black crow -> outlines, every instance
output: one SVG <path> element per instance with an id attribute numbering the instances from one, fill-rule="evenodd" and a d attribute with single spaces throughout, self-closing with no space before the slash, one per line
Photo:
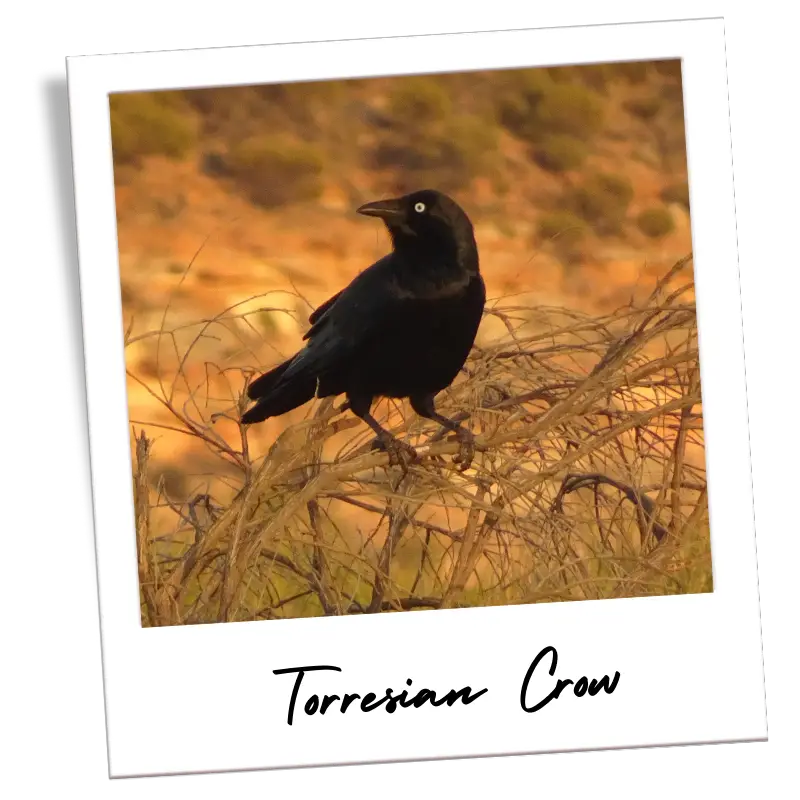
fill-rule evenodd
<path id="1" fill-rule="evenodd" d="M 453 382 L 471 350 L 480 323 L 485 302 L 485 286 L 479 271 L 479 258 L 472 225 L 466 213 L 449 197 L 435 190 L 423 190 L 395 199 L 366 203 L 357 213 L 380 218 L 388 229 L 394 250 L 358 275 L 347 287 L 326 301 L 309 316 L 311 327 L 304 337 L 307 343 L 296 355 L 255 380 L 248 388 L 248 397 L 256 402 L 241 418 L 246 425 L 285 413 L 314 398 L 346 394 L 348 407 L 377 433 L 376 445 L 388 450 L 393 463 L 417 456 L 413 448 L 395 439 L 369 412 L 376 397 L 408 398 L 414 411 L 456 433 L 462 448 L 456 459 L 464 470 L 473 458 L 474 444 L 471 432 L 435 411 L 434 396 Z"/>

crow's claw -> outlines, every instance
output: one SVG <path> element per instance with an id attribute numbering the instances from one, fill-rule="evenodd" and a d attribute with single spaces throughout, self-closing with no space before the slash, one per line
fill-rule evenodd
<path id="1" fill-rule="evenodd" d="M 401 466 L 406 473 L 410 464 L 417 460 L 417 452 L 413 447 L 391 436 L 385 437 L 376 437 L 372 444 L 372 450 L 380 450 L 388 453 L 389 457 L 389 466 Z"/>
<path id="2" fill-rule="evenodd" d="M 464 472 L 470 467 L 475 453 L 475 445 L 474 436 L 470 430 L 459 426 L 454 432 L 460 445 L 459 452 L 453 458 L 453 462 L 459 465 L 459 471 Z"/>

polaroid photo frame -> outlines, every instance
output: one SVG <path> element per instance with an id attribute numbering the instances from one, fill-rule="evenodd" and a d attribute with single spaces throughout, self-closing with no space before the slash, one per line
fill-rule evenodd
<path id="1" fill-rule="evenodd" d="M 761 646 L 723 22 L 711 19 L 78 57 L 67 59 L 82 300 L 110 776 L 114 777 L 761 740 L 767 737 Z M 660 59 L 682 59 L 713 560 L 713 592 L 706 594 L 225 624 L 143 628 L 140 616 L 133 506 L 108 95 L 117 92 L 374 76 L 371 65 L 380 64 L 382 76 Z M 370 712 L 356 701 L 342 714 L 339 699 L 348 692 L 383 700 L 388 686 L 395 696 L 427 689 L 453 701 L 415 706 L 386 702 Z M 316 713 L 327 693 L 334 712 Z"/>

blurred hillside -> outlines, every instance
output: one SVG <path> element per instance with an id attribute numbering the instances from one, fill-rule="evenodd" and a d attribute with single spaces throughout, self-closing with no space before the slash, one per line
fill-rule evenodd
<path id="1" fill-rule="evenodd" d="M 563 306 L 601 314 L 649 294 L 659 277 L 691 249 L 680 61 L 670 61 L 127 94 L 110 97 L 123 308 L 125 320 L 131 421 L 166 426 L 171 416 L 154 396 L 169 386 L 182 360 L 196 381 L 208 380 L 209 363 L 224 376 L 226 366 L 268 367 L 299 344 L 310 311 L 388 249 L 388 239 L 378 223 L 355 215 L 355 208 L 367 201 L 418 188 L 437 188 L 452 194 L 473 218 L 490 299 L 512 295 L 532 306 Z M 244 314 L 241 327 L 221 338 L 195 325 L 234 307 Z M 176 464 L 185 438 L 160 427 L 158 450 Z M 488 341 L 504 332 L 502 321 L 489 315 L 478 340 Z M 285 422 L 273 419 L 253 436 L 272 441 Z M 225 396 L 236 397 L 236 387 L 226 387 Z M 183 386 L 184 401 L 193 389 Z"/>

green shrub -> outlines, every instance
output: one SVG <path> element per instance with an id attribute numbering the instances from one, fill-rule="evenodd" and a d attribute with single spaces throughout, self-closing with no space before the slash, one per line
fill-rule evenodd
<path id="1" fill-rule="evenodd" d="M 305 127 L 314 124 L 321 109 L 340 106 L 348 93 L 345 81 L 313 81 L 312 82 L 272 84 L 251 87 L 261 102 L 260 113 L 262 118 L 281 124 L 286 122 L 298 124 Z"/>
<path id="2" fill-rule="evenodd" d="M 347 91 L 345 81 L 315 81 L 288 83 L 262 84 L 248 87 L 259 96 L 274 105 L 295 106 L 301 102 L 322 101 L 334 101 L 339 99 L 343 93 Z"/>
<path id="3" fill-rule="evenodd" d="M 261 310 L 255 316 L 255 320 L 258 327 L 266 337 L 275 337 L 279 332 L 279 325 L 276 319 L 276 314 L 281 312 Z"/>
<path id="4" fill-rule="evenodd" d="M 678 203 L 688 210 L 690 206 L 690 199 L 688 182 L 684 181 L 666 186 L 661 193 L 661 199 L 667 203 Z"/>
<path id="5" fill-rule="evenodd" d="M 562 172 L 575 169 L 581 165 L 587 156 L 587 149 L 581 141 L 573 136 L 562 134 L 545 137 L 534 149 L 534 160 L 543 168 L 553 172 Z"/>
<path id="6" fill-rule="evenodd" d="M 109 96 L 112 145 L 114 159 L 117 164 L 139 164 L 142 158 L 151 155 L 161 155 L 175 159 L 182 159 L 196 143 L 196 131 L 189 112 L 179 103 L 174 92 L 146 92 L 148 93 L 114 94 Z"/>
<path id="7" fill-rule="evenodd" d="M 389 96 L 387 111 L 394 124 L 415 131 L 422 138 L 426 133 L 418 126 L 432 124 L 445 120 L 451 116 L 453 109 L 450 97 L 442 85 L 435 78 L 415 77 L 400 79 L 399 83 Z"/>
<path id="8" fill-rule="evenodd" d="M 212 135 L 224 134 L 234 127 L 240 137 L 246 135 L 241 130 L 259 116 L 262 111 L 260 99 L 253 87 L 241 86 L 229 86 L 231 87 L 208 88 L 185 90 L 183 94 L 187 103 L 200 114 L 205 132 Z"/>
<path id="9" fill-rule="evenodd" d="M 543 67 L 543 71 L 553 82 L 560 83 L 568 83 L 573 81 L 575 77 L 574 71 L 575 67 L 570 66 Z"/>
<path id="10" fill-rule="evenodd" d="M 541 102 L 544 96 L 554 86 L 554 81 L 546 70 L 508 71 L 495 99 L 497 115 L 501 123 L 513 133 L 523 138 L 531 139 L 533 134 L 532 117 L 533 111 Z"/>
<path id="11" fill-rule="evenodd" d="M 496 128 L 489 124 L 482 118 L 466 115 L 454 117 L 445 128 L 443 135 L 449 142 L 448 155 L 443 164 L 445 169 L 453 173 L 456 183 L 463 185 L 468 180 L 478 175 L 493 175 L 498 145 Z"/>
<path id="12" fill-rule="evenodd" d="M 580 246 L 588 231 L 585 222 L 574 214 L 564 211 L 557 211 L 541 217 L 538 227 L 538 236 L 539 240 L 551 246 L 561 261 L 570 266 L 581 258 L 581 250 Z"/>
<path id="13" fill-rule="evenodd" d="M 639 84 L 643 83 L 647 80 L 649 71 L 649 62 L 643 61 L 638 62 L 621 62 L 613 65 L 614 70 L 617 77 L 622 80 L 632 84 Z"/>
<path id="14" fill-rule="evenodd" d="M 595 90 L 604 91 L 607 85 L 609 74 L 607 69 L 609 65 L 603 64 L 588 64 L 584 65 L 574 65 L 544 68 L 546 73 L 555 83 L 562 83 L 581 84 Z"/>
<path id="15" fill-rule="evenodd" d="M 663 106 L 663 99 L 656 95 L 652 95 L 646 97 L 633 99 L 626 102 L 625 107 L 627 111 L 640 119 L 644 121 L 652 120 L 659 112 Z"/>
<path id="16" fill-rule="evenodd" d="M 655 207 L 644 210 L 637 216 L 637 225 L 642 232 L 649 237 L 654 238 L 660 238 L 670 233 L 674 230 L 674 221 L 672 216 L 666 208 L 662 207 Z"/>
<path id="17" fill-rule="evenodd" d="M 601 129 L 603 120 L 603 108 L 595 93 L 584 87 L 573 84 L 555 84 L 543 97 L 536 111 L 535 116 L 543 130 L 549 133 L 572 135 L 586 141 Z"/>
<path id="18" fill-rule="evenodd" d="M 577 73 L 576 77 L 582 83 L 592 89 L 599 92 L 606 92 L 608 86 L 614 79 L 613 65 L 605 64 L 589 64 L 575 67 Z"/>
<path id="19" fill-rule="evenodd" d="M 665 76 L 675 79 L 681 79 L 682 74 L 681 59 L 679 58 L 654 61 L 652 64 L 656 71 Z"/>
<path id="20" fill-rule="evenodd" d="M 480 118 L 469 116 L 456 116 L 449 119 L 426 124 L 423 136 L 410 117 L 408 126 L 394 126 L 385 133 L 372 153 L 372 165 L 380 169 L 390 169 L 395 172 L 398 190 L 405 191 L 425 185 L 435 186 L 444 191 L 454 191 L 465 187 L 477 176 L 495 174 L 494 167 L 497 148 L 496 129 Z"/>
<path id="21" fill-rule="evenodd" d="M 393 170 L 397 190 L 404 191 L 424 185 L 436 186 L 444 191 L 462 189 L 477 175 L 491 174 L 496 151 L 496 127 L 483 118 L 471 114 L 456 114 L 446 86 L 451 85 L 441 77 L 415 77 L 400 80 L 389 94 L 386 111 L 382 114 L 381 136 L 371 153 L 371 167 Z"/>
<path id="22" fill-rule="evenodd" d="M 304 143 L 269 137 L 252 137 L 233 146 L 228 155 L 228 164 L 231 175 L 253 203 L 267 208 L 315 199 L 320 195 L 322 188 L 321 174 L 323 169 L 323 160 L 317 148 Z"/>
<path id="23" fill-rule="evenodd" d="M 185 101 L 184 90 L 157 90 L 149 93 L 155 97 L 161 105 L 184 113 L 187 109 L 187 105 Z"/>
<path id="24" fill-rule="evenodd" d="M 495 195 L 500 198 L 505 198 L 509 193 L 513 185 L 512 179 L 507 175 L 500 171 L 495 171 L 492 176 L 492 187 Z"/>
<path id="25" fill-rule="evenodd" d="M 633 190 L 629 181 L 624 177 L 603 173 L 596 173 L 588 177 L 583 183 L 567 194 L 567 203 L 574 213 L 592 225 L 599 235 L 614 235 L 620 232 L 630 203 L 633 197 Z"/>
<path id="26" fill-rule="evenodd" d="M 660 171 L 665 175 L 685 175 L 686 169 L 686 143 L 684 121 L 680 108 L 673 107 L 673 112 L 658 118 L 651 123 L 650 127 L 651 141 L 655 146 L 661 161 Z"/>
<path id="27" fill-rule="evenodd" d="M 679 109 L 681 109 L 683 104 L 683 87 L 681 79 L 673 81 L 665 81 L 660 89 L 660 94 L 667 102 L 671 103 Z M 682 112 L 680 123 L 683 125 Z"/>
<path id="28" fill-rule="evenodd" d="M 348 92 L 344 81 L 321 81 L 314 82 L 222 87 L 185 90 L 182 94 L 185 101 L 200 114 L 205 133 L 213 137 L 234 142 L 254 135 L 263 135 L 265 131 L 277 131 L 302 138 L 311 138 L 319 127 L 321 111 L 331 111 L 338 115 L 342 99 Z"/>
<path id="29" fill-rule="evenodd" d="M 587 142 L 603 127 L 603 106 L 597 94 L 587 87 L 577 83 L 556 81 L 544 71 L 532 71 L 526 75 L 511 82 L 498 97 L 498 115 L 501 122 L 514 134 L 533 143 L 541 141 L 546 135 L 565 134 Z"/>
<path id="30" fill-rule="evenodd" d="M 217 178 L 230 176 L 230 166 L 224 154 L 216 150 L 203 153 L 200 163 L 200 168 L 203 173 L 211 177 Z"/>
<path id="31" fill-rule="evenodd" d="M 587 232 L 586 223 L 580 218 L 569 212 L 557 211 L 541 217 L 538 227 L 538 235 L 541 240 L 553 240 L 563 243 L 576 244 L 584 238 Z"/>

